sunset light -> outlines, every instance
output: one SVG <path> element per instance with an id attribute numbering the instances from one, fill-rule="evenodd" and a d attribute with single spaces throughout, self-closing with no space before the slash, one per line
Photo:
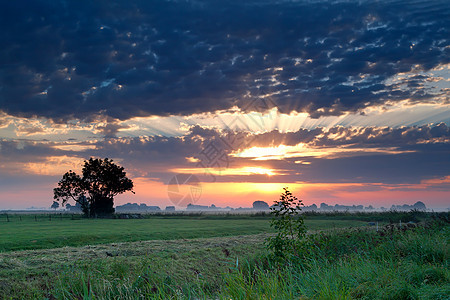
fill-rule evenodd
<path id="1" fill-rule="evenodd" d="M 182 173 L 200 174 L 209 173 L 216 175 L 250 175 L 254 174 L 271 176 L 274 175 L 279 175 L 280 173 L 276 170 L 269 169 L 261 167 L 242 167 L 238 168 L 208 168 L 204 169 L 202 168 L 198 168 L 174 169 L 173 172 Z"/>
<path id="2" fill-rule="evenodd" d="M 18 0 L 1 2 L 0 19 L 0 299 L 234 299 L 450 299 L 448 259 L 450 197 L 450 0 L 381 1 L 362 0 L 179 0 L 157 1 L 112 0 L 104 1 Z"/>
<path id="3" fill-rule="evenodd" d="M 109 157 L 123 165 L 129 177 L 143 183 L 135 185 L 136 194 L 127 194 L 123 201 L 170 206 L 174 204 L 167 194 L 168 186 L 178 174 L 195 175 L 203 190 L 199 203 L 213 202 L 217 194 L 208 194 L 214 184 L 228 185 L 230 192 L 236 184 L 255 184 L 261 189 L 273 183 L 280 187 L 302 182 L 297 191 L 305 194 L 307 185 L 355 184 L 377 203 L 406 201 L 390 197 L 372 187 L 378 183 L 385 190 L 406 189 L 412 192 L 418 183 L 427 181 L 436 183 L 420 188 L 429 192 L 428 206 L 438 209 L 449 208 L 435 193 L 450 192 L 446 179 L 449 175 L 450 109 L 449 101 L 450 65 L 448 61 L 448 19 L 434 12 L 448 10 L 445 1 L 436 0 L 434 4 L 406 3 L 400 11 L 394 2 L 381 2 L 265 1 L 242 4 L 183 1 L 132 4 L 114 0 L 110 3 L 91 3 L 75 6 L 58 1 L 51 5 L 47 0 L 21 11 L 13 5 L 5 9 L 4 44 L 0 51 L 0 168 L 0 209 L 26 209 L 38 203 L 47 207 L 57 178 L 70 169 L 80 172 L 84 159 Z M 334 194 L 327 200 L 324 192 L 318 188 L 314 193 L 323 202 L 348 202 L 349 194 Z M 228 201 L 235 206 L 247 207 L 256 199 L 236 195 Z M 45 189 L 30 201 L 36 182 Z M 390 14 L 392 9 L 402 16 Z"/>

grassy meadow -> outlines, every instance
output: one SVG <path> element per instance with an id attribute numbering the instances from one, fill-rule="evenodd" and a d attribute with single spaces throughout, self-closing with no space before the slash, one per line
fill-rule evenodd
<path id="1" fill-rule="evenodd" d="M 147 215 L 142 219 L 85 219 L 80 216 L 52 214 L 44 215 L 13 215 L 0 215 L 0 252 L 15 250 L 36 249 L 44 249 L 68 246 L 78 246 L 120 242 L 128 242 L 148 240 L 170 240 L 245 235 L 272 232 L 268 222 L 270 218 L 269 214 L 224 215 L 202 214 L 190 214 Z M 307 225 L 310 230 L 318 230 L 367 225 L 366 221 L 342 218 L 329 219 L 320 216 L 306 220 Z"/>
<path id="2" fill-rule="evenodd" d="M 274 260 L 266 248 L 265 239 L 274 232 L 269 226 L 270 215 L 150 215 L 143 219 L 73 219 L 69 216 L 32 215 L 9 215 L 9 223 L 4 216 L 0 216 L 0 291 L 3 299 L 450 299 L 449 240 L 448 214 L 441 214 L 437 220 L 431 219 L 431 214 L 419 213 L 389 213 L 366 214 L 332 213 L 326 214 L 306 214 L 305 224 L 310 232 L 304 243 L 304 251 L 297 257 L 280 262 Z M 370 221 L 379 221 L 379 232 L 366 224 Z M 413 220 L 420 223 L 414 225 L 405 223 Z M 403 226 L 398 226 L 401 219 Z"/>

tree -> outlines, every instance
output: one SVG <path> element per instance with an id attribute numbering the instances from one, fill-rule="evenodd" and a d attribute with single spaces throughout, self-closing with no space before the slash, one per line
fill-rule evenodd
<path id="1" fill-rule="evenodd" d="M 57 210 L 55 209 L 59 208 L 60 205 L 59 204 L 57 201 L 53 201 L 53 205 L 52 203 L 51 208 Z"/>
<path id="2" fill-rule="evenodd" d="M 133 182 L 127 177 L 123 167 L 117 165 L 111 160 L 107 158 L 103 159 L 97 159 L 91 158 L 87 161 L 84 161 L 84 166 L 82 170 L 82 177 L 71 170 L 63 175 L 62 179 L 58 183 L 58 187 L 54 189 L 54 200 L 61 201 L 63 205 L 71 199 L 78 203 L 85 215 L 89 217 L 107 215 L 114 213 L 114 197 L 130 190 L 133 194 Z"/>
<path id="3" fill-rule="evenodd" d="M 272 219 L 269 226 L 276 228 L 276 236 L 268 238 L 268 248 L 273 251 L 274 256 L 278 258 L 283 258 L 290 254 L 298 257 L 302 241 L 306 234 L 306 229 L 303 218 L 300 214 L 301 211 L 302 201 L 297 198 L 285 187 L 284 191 L 281 195 L 279 201 L 274 201 L 274 204 L 271 208 Z"/>
<path id="4" fill-rule="evenodd" d="M 89 202 L 86 197 L 85 195 L 80 195 L 78 198 L 76 205 L 77 208 L 82 211 L 85 215 L 89 215 Z"/>
<path id="5" fill-rule="evenodd" d="M 269 209 L 269 205 L 266 202 L 259 200 L 255 201 L 254 200 L 252 207 L 253 205 L 253 209 L 262 210 L 267 210 Z"/>
<path id="6" fill-rule="evenodd" d="M 425 211 L 426 210 L 426 206 L 423 202 L 419 201 L 417 202 L 413 205 L 413 208 L 417 210 L 421 210 Z"/>

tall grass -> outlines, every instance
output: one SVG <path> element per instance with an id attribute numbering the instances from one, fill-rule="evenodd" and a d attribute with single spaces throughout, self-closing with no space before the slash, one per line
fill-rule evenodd
<path id="1" fill-rule="evenodd" d="M 279 299 L 296 299 L 300 298 L 311 299 L 450 299 L 450 275 L 448 261 L 448 246 L 449 234 L 448 225 L 434 223 L 427 226 L 408 230 L 391 228 L 389 227 L 380 232 L 358 230 L 312 235 L 308 241 L 308 246 L 302 255 L 275 267 L 265 263 L 257 262 L 250 271 L 244 267 L 227 278 L 227 291 L 229 295 L 234 295 L 233 299 L 254 299 L 258 298 Z"/>
<path id="2" fill-rule="evenodd" d="M 329 232 L 310 235 L 300 255 L 281 262 L 274 261 L 268 252 L 248 255 L 229 262 L 228 268 L 219 270 L 223 273 L 215 280 L 205 277 L 200 272 L 196 277 L 185 280 L 173 277 L 152 267 L 151 260 L 144 261 L 138 266 L 130 266 L 122 263 L 69 268 L 62 272 L 56 284 L 48 287 L 49 295 L 61 299 L 242 299 L 450 299 L 450 279 L 448 243 L 450 235 L 448 223 L 435 221 L 425 225 L 412 228 L 388 226 L 379 231 L 355 229 Z"/>

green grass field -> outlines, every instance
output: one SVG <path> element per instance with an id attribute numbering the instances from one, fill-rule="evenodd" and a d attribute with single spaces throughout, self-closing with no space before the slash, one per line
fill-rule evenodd
<path id="1" fill-rule="evenodd" d="M 450 299 L 449 237 L 448 214 L 439 222 L 431 221 L 430 214 L 404 213 L 369 214 L 331 214 L 307 214 L 305 223 L 309 231 L 305 251 L 295 260 L 279 264 L 271 260 L 264 241 L 273 232 L 269 225 L 270 216 L 254 215 L 151 215 L 144 219 L 77 219 L 52 217 L 31 215 L 9 216 L 9 222 L 0 215 L 0 299 Z M 417 218 L 423 225 L 407 229 L 388 230 L 381 225 L 401 219 L 404 223 Z M 380 221 L 380 233 L 366 225 L 369 220 Z"/>
<path id="2" fill-rule="evenodd" d="M 48 216 L 41 215 L 35 220 L 34 215 L 23 215 L 19 220 L 19 216 L 9 216 L 9 223 L 3 215 L 0 224 L 0 252 L 15 250 L 36 249 L 45 249 L 69 246 L 78 246 L 120 242 L 126 242 L 150 240 L 167 240 L 246 235 L 271 232 L 269 225 L 269 217 L 265 216 L 234 215 L 230 216 L 211 215 L 197 216 L 176 215 L 168 216 L 150 216 L 144 219 L 77 219 L 73 220 L 68 216 L 61 218 L 55 214 L 50 221 Z M 367 222 L 356 220 L 331 220 L 313 218 L 305 220 L 309 230 L 318 230 L 358 226 L 365 226 Z"/>

